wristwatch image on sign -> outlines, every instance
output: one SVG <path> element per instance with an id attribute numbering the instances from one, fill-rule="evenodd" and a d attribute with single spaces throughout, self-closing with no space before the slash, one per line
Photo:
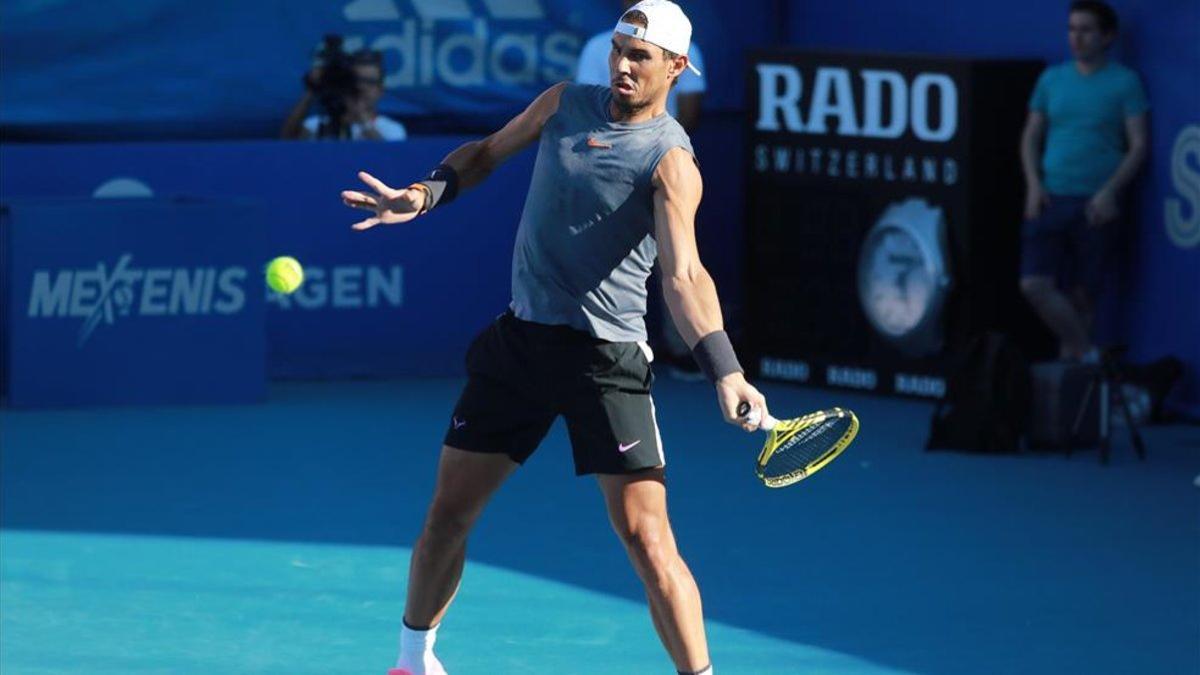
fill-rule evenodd
<path id="1" fill-rule="evenodd" d="M 943 210 L 918 197 L 889 205 L 864 238 L 858 265 L 858 288 L 861 305 L 870 324 L 881 337 L 908 357 L 930 356 L 941 350 L 943 343 L 943 312 L 951 285 L 946 239 L 946 224 Z"/>

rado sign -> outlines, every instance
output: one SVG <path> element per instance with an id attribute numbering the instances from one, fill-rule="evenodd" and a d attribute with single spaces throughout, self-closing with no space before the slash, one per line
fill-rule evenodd
<path id="1" fill-rule="evenodd" d="M 797 133 L 890 139 L 900 138 L 909 130 L 917 140 L 943 143 L 954 137 L 958 127 L 958 91 L 954 80 L 945 73 L 920 72 L 910 79 L 898 71 L 867 68 L 858 69 L 817 65 L 807 97 L 803 72 L 796 65 L 777 63 L 760 63 L 755 65 L 758 77 L 758 114 L 755 128 L 760 131 L 786 131 Z"/>
<path id="2" fill-rule="evenodd" d="M 1019 294 L 1016 276 L 1022 200 L 1018 144 L 1030 91 L 1042 66 L 1038 63 L 897 55 L 839 53 L 772 49 L 752 51 L 747 66 L 744 166 L 746 182 L 746 352 L 763 377 L 926 398 L 945 396 L 948 363 L 975 335 L 992 329 L 1011 333 L 1027 354 L 1037 354 L 1040 326 Z"/>

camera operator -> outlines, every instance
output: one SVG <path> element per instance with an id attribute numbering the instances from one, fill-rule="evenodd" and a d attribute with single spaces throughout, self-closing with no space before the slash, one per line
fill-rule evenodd
<path id="1" fill-rule="evenodd" d="M 343 51 L 340 36 L 326 36 L 315 66 L 302 78 L 306 89 L 289 114 L 281 133 L 283 139 L 317 139 L 401 141 L 408 137 L 404 125 L 377 112 L 377 105 L 383 94 L 383 70 L 381 52 L 362 50 L 349 54 Z M 307 114 L 314 103 L 319 104 L 320 114 Z"/>

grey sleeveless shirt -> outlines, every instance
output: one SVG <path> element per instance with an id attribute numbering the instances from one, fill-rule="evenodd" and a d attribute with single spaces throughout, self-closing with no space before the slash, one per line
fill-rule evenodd
<path id="1" fill-rule="evenodd" d="M 689 138 L 681 126 L 666 113 L 639 124 L 612 121 L 609 109 L 611 93 L 607 87 L 569 84 L 562 91 L 558 111 L 544 124 L 530 186 L 516 238 L 512 267 L 512 310 L 518 318 L 538 323 L 571 326 L 604 340 L 618 342 L 645 341 L 646 283 L 657 255 L 654 227 L 652 176 L 661 158 L 675 146 L 693 153 Z"/>

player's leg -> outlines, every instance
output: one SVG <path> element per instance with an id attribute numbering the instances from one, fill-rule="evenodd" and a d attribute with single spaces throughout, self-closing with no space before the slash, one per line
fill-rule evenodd
<path id="1" fill-rule="evenodd" d="M 462 571 L 467 534 L 489 498 L 511 472 L 535 451 L 555 418 L 557 413 L 536 395 L 536 381 L 530 390 L 530 375 L 526 370 L 527 352 L 538 348 L 507 315 L 501 315 L 474 339 L 467 351 L 466 364 L 469 377 L 447 425 L 435 493 L 420 537 L 413 551 L 405 618 L 409 627 L 429 627 L 439 623 L 456 589 Z"/>
<path id="2" fill-rule="evenodd" d="M 414 546 L 411 559 L 404 621 L 409 627 L 421 629 L 437 625 L 441 620 L 458 586 L 464 564 L 467 536 L 489 499 L 519 464 L 506 455 L 465 451 L 447 445 L 442 448 L 436 487 L 421 534 Z"/>
<path id="3" fill-rule="evenodd" d="M 440 458 L 436 488 L 422 531 L 413 549 L 410 564 L 404 620 L 396 666 L 388 675 L 445 675 L 445 670 L 433 651 L 438 627 L 457 591 L 464 568 L 467 536 L 489 499 L 519 464 L 505 454 L 471 452 L 444 445 Z"/>
<path id="4" fill-rule="evenodd" d="M 710 665 L 704 626 L 700 593 L 688 567 L 680 555 L 667 516 L 665 487 L 662 469 L 652 469 L 632 475 L 599 475 L 598 480 L 604 496 L 610 520 L 646 590 L 656 628 L 677 669 L 682 672 L 699 672 Z"/>
<path id="5" fill-rule="evenodd" d="M 653 625 L 661 643 L 665 646 L 668 644 L 669 634 L 666 630 L 661 614 L 662 613 L 655 600 L 647 591 L 645 595 Z M 668 654 L 673 654 L 672 650 L 668 648 Z"/>
<path id="6" fill-rule="evenodd" d="M 537 347 L 522 343 L 502 321 L 496 321 L 479 335 L 468 350 L 467 367 L 470 376 L 449 421 L 440 459 L 435 492 L 423 528 L 412 554 L 400 655 L 395 672 L 410 675 L 440 675 L 443 671 L 432 650 L 437 628 L 457 590 L 464 566 L 468 534 L 491 496 L 520 463 L 524 462 L 542 441 L 557 414 L 523 385 L 521 365 L 526 359 L 512 350 Z"/>
<path id="7" fill-rule="evenodd" d="M 588 377 L 566 395 L 565 415 L 578 474 L 597 474 L 611 521 L 645 587 L 654 626 L 680 672 L 698 672 L 709 666 L 699 592 L 688 568 L 680 556 L 667 518 L 663 468 L 665 463 L 651 395 L 650 353 L 635 343 L 607 343 L 591 346 L 589 362 L 593 367 Z"/>

